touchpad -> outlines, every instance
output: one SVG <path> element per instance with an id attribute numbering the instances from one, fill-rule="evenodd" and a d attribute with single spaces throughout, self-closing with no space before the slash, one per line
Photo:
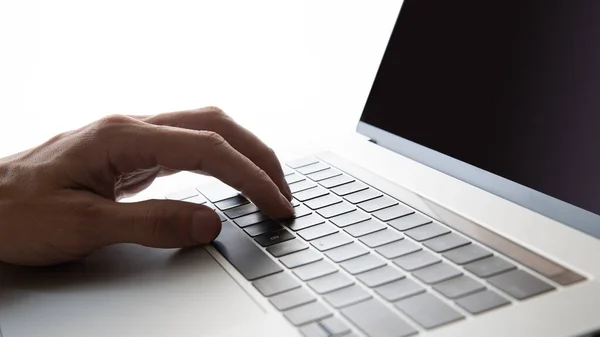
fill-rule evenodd
<path id="1" fill-rule="evenodd" d="M 215 335 L 226 330 L 234 318 L 237 327 L 265 318 L 265 312 L 244 290 L 214 259 L 203 247 L 186 250 L 162 250 L 130 245 L 117 245 L 100 250 L 82 262 L 57 267 L 29 268 L 0 265 L 0 325 L 3 337 L 24 336 L 87 336 L 91 337 L 122 336 L 204 336 Z"/>

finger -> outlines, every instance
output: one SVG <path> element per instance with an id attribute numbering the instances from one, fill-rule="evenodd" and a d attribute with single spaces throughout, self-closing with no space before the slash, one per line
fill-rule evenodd
<path id="1" fill-rule="evenodd" d="M 278 187 L 283 195 L 291 201 L 292 193 L 285 179 L 281 164 L 275 155 L 274 151 L 265 144 L 255 135 L 237 123 L 217 108 L 211 107 L 201 109 L 160 114 L 141 119 L 148 123 L 159 125 L 166 125 L 195 130 L 203 130 L 212 131 L 217 133 L 227 140 L 230 145 L 252 161 L 259 167 L 264 170 Z"/>
<path id="2" fill-rule="evenodd" d="M 117 124 L 111 132 L 107 131 L 99 141 L 108 144 L 109 161 L 116 170 L 123 173 L 159 166 L 166 167 L 177 170 L 201 170 L 219 179 L 225 183 L 240 191 L 249 198 L 266 214 L 275 218 L 281 218 L 290 217 L 293 213 L 293 208 L 267 174 L 246 157 L 237 151 L 218 134 L 208 131 L 196 131 L 166 126 L 157 126 L 141 122 Z"/>
<path id="3" fill-rule="evenodd" d="M 206 206 L 179 201 L 165 200 L 150 200 L 136 203 L 112 203 L 106 207 L 101 220 L 100 233 L 104 242 L 113 243 L 134 243 L 157 248 L 175 248 L 192 246 L 211 242 L 220 233 L 221 223 L 217 214 Z"/>

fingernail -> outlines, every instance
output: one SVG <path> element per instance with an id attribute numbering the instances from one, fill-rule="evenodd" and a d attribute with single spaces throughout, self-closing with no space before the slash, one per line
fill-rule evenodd
<path id="1" fill-rule="evenodd" d="M 216 238 L 220 232 L 221 227 L 221 223 L 219 217 L 215 212 L 211 211 L 198 211 L 193 214 L 192 225 L 192 236 L 195 241 L 199 243 L 206 243 L 210 242 Z"/>

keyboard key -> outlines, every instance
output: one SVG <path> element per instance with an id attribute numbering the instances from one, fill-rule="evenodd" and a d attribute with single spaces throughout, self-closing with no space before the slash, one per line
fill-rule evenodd
<path id="1" fill-rule="evenodd" d="M 259 212 L 260 213 L 254 213 L 235 219 L 234 221 L 238 226 L 242 228 L 259 223 L 265 221 L 270 220 L 270 218 L 264 214 Z"/>
<path id="2" fill-rule="evenodd" d="M 399 240 L 401 241 L 396 241 L 379 247 L 374 250 L 383 256 L 388 259 L 393 259 L 405 255 L 416 252 L 422 249 L 421 247 L 414 243 L 408 240 Z"/>
<path id="3" fill-rule="evenodd" d="M 282 170 L 284 174 L 284 176 L 286 176 L 294 173 L 295 171 L 291 169 L 287 166 L 282 166 Z"/>
<path id="4" fill-rule="evenodd" d="M 320 251 L 324 251 L 345 245 L 351 243 L 353 240 L 345 234 L 340 233 L 336 233 L 328 236 L 317 239 L 312 241 L 311 244 Z"/>
<path id="5" fill-rule="evenodd" d="M 300 158 L 286 163 L 286 165 L 292 168 L 297 169 L 297 168 L 305 166 L 319 162 L 317 161 L 319 160 L 313 157 L 307 157 L 305 158 Z"/>
<path id="6" fill-rule="evenodd" d="M 326 251 L 325 255 L 333 261 L 337 263 L 351 259 L 360 256 L 367 254 L 368 250 L 364 247 L 355 243 L 351 243 L 346 245 Z"/>
<path id="7" fill-rule="evenodd" d="M 301 230 L 309 227 L 324 223 L 326 221 L 322 217 L 314 213 L 309 215 L 295 219 L 285 221 L 284 224 L 291 229 L 295 231 Z"/>
<path id="8" fill-rule="evenodd" d="M 511 303 L 509 301 L 496 293 L 490 290 L 486 290 L 462 298 L 456 301 L 456 305 L 457 304 L 472 314 L 479 314 Z"/>
<path id="9" fill-rule="evenodd" d="M 318 322 L 329 334 L 329 336 L 338 336 L 346 334 L 351 331 L 347 324 L 342 321 L 336 317 L 331 317 Z"/>
<path id="10" fill-rule="evenodd" d="M 395 301 L 412 296 L 425 292 L 425 288 L 424 288 L 412 280 L 407 278 L 403 278 L 403 279 L 382 285 L 374 289 L 380 295 L 386 300 L 391 302 Z"/>
<path id="11" fill-rule="evenodd" d="M 270 246 L 275 244 L 289 240 L 294 239 L 294 235 L 284 229 L 278 231 L 267 233 L 254 237 L 254 240 L 264 247 Z"/>
<path id="12" fill-rule="evenodd" d="M 355 210 L 350 212 L 337 216 L 328 219 L 337 226 L 341 228 L 363 221 L 370 219 L 370 215 L 359 210 Z"/>
<path id="13" fill-rule="evenodd" d="M 305 240 L 308 241 L 329 235 L 338 232 L 338 228 L 329 223 L 324 223 L 319 225 L 314 226 L 298 231 L 297 234 Z"/>
<path id="14" fill-rule="evenodd" d="M 337 272 L 332 274 L 317 278 L 312 280 L 308 282 L 309 287 L 311 287 L 316 293 L 321 294 L 325 294 L 355 284 L 347 275 Z"/>
<path id="15" fill-rule="evenodd" d="M 408 215 L 414 213 L 414 210 L 402 204 L 399 204 L 394 206 L 382 209 L 373 213 L 373 215 L 380 220 L 386 222 L 390 220 Z"/>
<path id="16" fill-rule="evenodd" d="M 281 257 L 293 253 L 303 250 L 309 247 L 301 241 L 297 239 L 293 239 L 288 241 L 287 241 L 273 245 L 267 248 L 267 251 L 275 257 Z"/>
<path id="17" fill-rule="evenodd" d="M 488 251 L 480 246 L 473 244 L 470 244 L 454 249 L 448 251 L 442 254 L 445 257 L 449 259 L 453 262 L 460 265 L 468 263 L 492 256 L 492 253 Z"/>
<path id="18" fill-rule="evenodd" d="M 291 203 L 293 207 L 297 207 L 301 205 L 301 204 L 298 200 L 297 201 L 294 197 L 291 202 Z"/>
<path id="19" fill-rule="evenodd" d="M 355 204 L 370 200 L 379 197 L 383 195 L 382 193 L 372 188 L 370 188 L 365 190 L 346 195 L 346 196 L 343 197 L 349 202 Z"/>
<path id="20" fill-rule="evenodd" d="M 497 256 L 493 256 L 491 257 L 473 262 L 464 266 L 467 270 L 479 277 L 484 278 L 490 277 L 516 268 L 516 266 L 509 262 Z"/>
<path id="21" fill-rule="evenodd" d="M 412 238 L 417 241 L 422 241 L 446 234 L 450 232 L 449 229 L 439 224 L 434 222 L 429 224 L 417 227 L 406 231 L 404 234 Z"/>
<path id="22" fill-rule="evenodd" d="M 373 337 L 403 337 L 412 335 L 418 332 L 399 316 L 381 303 L 375 300 L 367 300 L 347 307 L 340 310 L 343 316 L 355 325 L 368 336 Z"/>
<path id="23" fill-rule="evenodd" d="M 445 296 L 451 299 L 459 298 L 485 289 L 485 286 L 468 276 L 465 275 L 455 278 L 436 284 L 433 288 Z"/>
<path id="24" fill-rule="evenodd" d="M 327 261 L 320 261 L 305 265 L 297 268 L 293 270 L 293 273 L 302 280 L 306 281 L 327 275 L 334 273 L 338 271 L 334 265 Z"/>
<path id="25" fill-rule="evenodd" d="M 219 181 L 214 181 L 216 182 L 209 183 L 201 186 L 196 189 L 205 196 L 209 200 L 214 203 L 227 199 L 232 198 L 239 195 L 239 192 L 227 185 Z"/>
<path id="26" fill-rule="evenodd" d="M 242 275 L 248 280 L 253 280 L 282 271 L 282 268 L 280 267 L 258 247 L 254 243 L 250 241 L 251 239 L 229 222 L 222 223 L 222 228 L 217 238 L 213 241 L 213 245 Z"/>
<path id="27" fill-rule="evenodd" d="M 362 183 L 358 182 L 355 181 L 347 184 L 336 187 L 331 189 L 332 192 L 340 196 L 344 196 L 353 193 L 363 190 L 367 189 L 369 187 L 368 186 Z"/>
<path id="28" fill-rule="evenodd" d="M 316 299 L 310 292 L 303 288 L 298 288 L 293 290 L 292 290 L 270 297 L 269 300 L 278 310 L 283 311 L 297 306 L 315 301 Z"/>
<path id="29" fill-rule="evenodd" d="M 428 293 L 424 293 L 416 296 L 410 297 L 395 303 L 394 305 L 400 310 L 419 324 L 426 329 L 430 329 L 444 325 L 464 318 L 464 316 L 432 294 Z"/>
<path id="30" fill-rule="evenodd" d="M 249 235 L 253 237 L 256 236 L 267 233 L 270 233 L 279 230 L 283 229 L 283 227 L 278 223 L 273 220 L 269 220 L 253 225 L 244 228 L 244 231 Z"/>
<path id="31" fill-rule="evenodd" d="M 353 182 L 354 180 L 353 178 L 347 175 L 341 175 L 334 177 L 326 179 L 325 179 L 318 182 L 324 187 L 330 189 L 336 187 Z"/>
<path id="32" fill-rule="evenodd" d="M 199 194 L 199 195 L 188 198 L 181 201 L 192 203 L 201 204 L 206 204 L 208 200 L 203 196 Z"/>
<path id="33" fill-rule="evenodd" d="M 285 272 L 281 272 L 279 273 L 261 278 L 253 282 L 253 285 L 266 297 L 274 295 L 293 289 L 300 287 L 300 283 L 294 278 L 289 274 Z"/>
<path id="34" fill-rule="evenodd" d="M 323 196 L 306 201 L 305 204 L 307 206 L 311 209 L 314 210 L 342 202 L 342 199 L 332 194 L 328 194 L 328 195 Z"/>
<path id="35" fill-rule="evenodd" d="M 292 218 L 298 218 L 303 217 L 312 213 L 312 211 L 304 205 L 300 204 L 300 205 L 294 207 L 294 214 Z"/>
<path id="36" fill-rule="evenodd" d="M 224 222 L 227 221 L 227 217 L 226 219 L 225 216 L 220 212 L 215 210 L 216 214 L 218 215 L 220 220 L 222 221 L 220 222 Z"/>
<path id="37" fill-rule="evenodd" d="M 350 212 L 356 209 L 354 206 L 346 202 L 342 202 L 317 210 L 317 211 L 320 215 L 326 218 L 330 218 L 336 216 L 346 213 Z"/>
<path id="38" fill-rule="evenodd" d="M 434 284 L 454 278 L 462 275 L 463 273 L 454 267 L 446 263 L 442 262 L 428 267 L 423 268 L 414 272 L 413 275 L 414 276 L 423 282 L 427 284 Z"/>
<path id="39" fill-rule="evenodd" d="M 414 213 L 409 215 L 394 219 L 389 221 L 388 224 L 400 231 L 404 231 L 432 222 L 432 220 L 419 213 Z"/>
<path id="40" fill-rule="evenodd" d="M 293 197 L 300 201 L 305 201 L 322 196 L 327 195 L 330 193 L 325 189 L 319 186 L 317 186 L 295 193 Z"/>
<path id="41" fill-rule="evenodd" d="M 433 254 L 423 250 L 406 255 L 402 256 L 393 260 L 394 263 L 404 269 L 404 270 L 411 271 L 417 270 L 440 262 L 441 260 Z"/>
<path id="42" fill-rule="evenodd" d="M 285 179 L 288 184 L 290 184 L 295 183 L 306 179 L 304 177 L 300 175 L 295 173 L 291 173 L 291 174 L 285 176 Z"/>
<path id="43" fill-rule="evenodd" d="M 258 207 L 256 205 L 249 203 L 245 203 L 247 204 L 228 209 L 224 211 L 225 215 L 233 219 L 250 214 L 255 213 L 260 211 Z"/>
<path id="44" fill-rule="evenodd" d="M 318 302 L 313 302 L 289 310 L 284 312 L 284 316 L 295 326 L 299 326 L 332 316 L 332 314 L 322 303 Z"/>
<path id="45" fill-rule="evenodd" d="M 386 262 L 377 256 L 373 254 L 369 254 L 351 259 L 341 263 L 340 266 L 348 272 L 353 275 L 359 274 L 364 272 L 384 266 Z"/>
<path id="46" fill-rule="evenodd" d="M 523 300 L 555 289 L 554 287 L 523 270 L 514 270 L 510 272 L 501 274 L 488 279 L 488 282 L 492 284 L 509 295 L 519 300 Z"/>
<path id="47" fill-rule="evenodd" d="M 360 208 L 367 212 L 374 212 L 397 204 L 399 203 L 395 200 L 386 196 L 382 196 L 368 201 L 363 202 L 357 205 L 360 207 Z"/>
<path id="48" fill-rule="evenodd" d="M 371 288 L 375 287 L 401 279 L 405 277 L 401 272 L 394 268 L 390 266 L 386 265 L 386 266 L 369 271 L 368 271 L 357 276 L 357 278 L 367 286 Z"/>
<path id="49" fill-rule="evenodd" d="M 295 169 L 299 172 L 304 175 L 307 175 L 316 172 L 324 170 L 329 168 L 330 167 L 326 164 L 322 162 L 318 162 Z"/>
<path id="50" fill-rule="evenodd" d="M 392 230 L 386 229 L 384 230 L 369 234 L 361 237 L 359 240 L 369 247 L 372 248 L 378 247 L 386 244 L 400 240 L 404 237 L 399 232 Z"/>
<path id="51" fill-rule="evenodd" d="M 294 183 L 288 185 L 291 191 L 295 196 L 297 192 L 303 191 L 316 186 L 317 185 L 313 182 L 307 180 L 303 180 L 298 182 Z"/>
<path id="52" fill-rule="evenodd" d="M 463 237 L 455 233 L 449 233 L 423 242 L 424 245 L 430 249 L 436 252 L 442 252 L 459 247 L 466 245 L 470 243 L 470 241 Z"/>
<path id="53" fill-rule="evenodd" d="M 324 298 L 329 304 L 338 309 L 346 306 L 370 299 L 372 296 L 366 291 L 361 287 L 357 285 L 353 285 L 348 287 L 331 292 L 325 295 Z"/>
<path id="54" fill-rule="evenodd" d="M 342 174 L 341 172 L 335 169 L 331 168 L 324 170 L 307 175 L 311 180 L 315 181 L 319 181 L 333 177 L 338 176 Z"/>
<path id="55" fill-rule="evenodd" d="M 223 211 L 228 209 L 246 204 L 250 202 L 243 196 L 239 194 L 231 198 L 227 199 L 214 203 L 214 206 Z"/>
<path id="56" fill-rule="evenodd" d="M 315 322 L 303 326 L 299 328 L 300 333 L 305 337 L 328 337 L 329 335 L 327 331 L 320 325 L 316 322 Z"/>
<path id="57" fill-rule="evenodd" d="M 199 195 L 199 193 L 196 189 L 188 188 L 190 189 L 186 189 L 171 193 L 166 196 L 166 199 L 173 200 L 183 200 L 191 198 Z"/>
<path id="58" fill-rule="evenodd" d="M 378 231 L 385 229 L 387 226 L 383 223 L 375 219 L 371 219 L 366 221 L 355 224 L 344 228 L 346 232 L 354 237 L 358 237 L 372 233 Z"/>
<path id="59" fill-rule="evenodd" d="M 309 250 L 305 250 L 301 251 L 288 255 L 282 257 L 278 260 L 288 268 L 292 269 L 297 267 L 311 263 L 322 260 L 322 256 L 310 248 Z"/>

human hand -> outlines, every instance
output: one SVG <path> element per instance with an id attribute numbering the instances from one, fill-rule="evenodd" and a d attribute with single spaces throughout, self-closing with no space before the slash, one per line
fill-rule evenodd
<path id="1" fill-rule="evenodd" d="M 26 265 L 50 265 L 82 258 L 101 247 L 116 243 L 135 243 L 151 247 L 168 248 L 192 246 L 210 242 L 219 234 L 221 224 L 217 214 L 208 207 L 186 202 L 167 200 L 152 200 L 134 203 L 117 203 L 120 198 L 140 191 L 150 185 L 154 178 L 182 170 L 210 174 L 240 191 L 251 200 L 265 213 L 275 218 L 284 218 L 292 215 L 291 194 L 280 165 L 273 151 L 217 108 L 209 107 L 201 109 L 148 116 L 110 116 L 77 130 L 61 134 L 35 148 L 0 160 L 0 261 Z"/>

